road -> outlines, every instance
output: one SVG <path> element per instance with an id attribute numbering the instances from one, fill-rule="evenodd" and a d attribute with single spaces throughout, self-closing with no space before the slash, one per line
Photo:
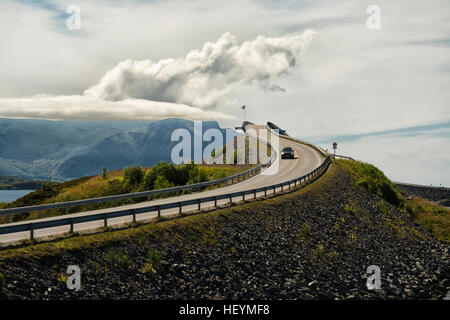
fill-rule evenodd
<path id="1" fill-rule="evenodd" d="M 279 166 L 276 174 L 270 175 L 259 174 L 241 182 L 219 188 L 196 193 L 149 201 L 139 203 L 120 207 L 121 209 L 130 208 L 137 208 L 180 201 L 189 200 L 210 196 L 214 196 L 263 187 L 283 182 L 299 177 L 308 173 L 319 166 L 323 162 L 324 156 L 311 147 L 285 139 L 281 138 L 279 144 L 278 160 L 271 167 Z M 35 230 L 34 237 L 38 239 L 54 238 L 69 231 L 69 226 Z M 19 241 L 29 239 L 30 235 L 29 231 L 10 234 L 0 235 L 0 243 L 5 244 L 19 242 Z M 74 226 L 74 232 L 85 232 L 103 227 L 103 220 L 76 224 Z M 131 216 L 108 219 L 108 227 L 118 227 L 133 221 Z M 281 149 L 287 146 L 293 147 L 295 153 L 296 159 L 285 159 L 281 160 L 279 156 Z M 117 210 L 117 207 L 104 209 L 66 215 L 62 216 L 63 218 L 87 215 L 95 213 L 102 213 Z M 137 215 L 137 222 L 148 221 L 158 216 L 156 212 L 150 212 Z M 168 216 L 179 214 L 178 208 L 174 208 L 161 211 L 161 216 Z M 183 212 L 197 210 L 197 205 L 193 205 L 183 207 Z M 214 206 L 214 202 L 209 203 L 202 203 L 202 209 L 210 208 Z M 216 202 L 219 206 L 228 203 L 230 200 L 220 200 Z M 55 217 L 49 218 L 38 219 L 42 221 L 56 218 Z M 242 201 L 236 197 L 233 202 Z M 264 195 L 257 193 L 257 197 Z M 33 221 L 27 220 L 26 224 Z M 13 224 L 19 224 L 24 222 L 18 222 Z"/>

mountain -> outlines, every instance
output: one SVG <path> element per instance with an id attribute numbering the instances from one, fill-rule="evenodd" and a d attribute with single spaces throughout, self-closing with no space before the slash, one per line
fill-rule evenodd
<path id="1" fill-rule="evenodd" d="M 153 165 L 160 161 L 170 161 L 172 148 L 179 142 L 171 142 L 171 134 L 176 129 L 183 128 L 187 130 L 193 135 L 194 122 L 189 120 L 177 119 L 165 119 L 160 121 L 150 122 L 139 121 L 137 122 L 121 121 L 74 122 L 58 121 L 11 119 L 0 119 L 0 174 L 28 179 L 48 179 L 49 174 L 53 180 L 66 180 L 101 173 L 103 167 L 113 170 L 132 165 L 149 166 Z M 203 132 L 210 128 L 221 129 L 216 121 L 202 121 Z"/>

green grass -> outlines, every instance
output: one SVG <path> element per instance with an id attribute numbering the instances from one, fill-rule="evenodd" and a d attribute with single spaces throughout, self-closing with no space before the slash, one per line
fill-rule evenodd
<path id="1" fill-rule="evenodd" d="M 372 165 L 356 161 L 344 160 L 336 160 L 337 164 L 351 174 L 354 181 L 355 185 L 366 189 L 382 198 L 376 204 L 376 206 L 384 216 L 389 213 L 389 209 L 385 201 L 396 206 L 398 209 L 411 215 L 417 223 L 436 236 L 438 240 L 446 244 L 450 244 L 450 210 L 436 205 L 428 201 L 415 196 L 410 200 L 406 200 L 396 186 L 378 169 Z M 398 220 L 387 218 L 385 222 L 386 226 L 395 230 L 402 238 L 408 234 L 412 234 L 419 238 L 422 236 L 414 229 L 408 229 L 401 225 Z M 345 211 L 351 211 L 349 207 Z"/>
<path id="2" fill-rule="evenodd" d="M 383 200 L 381 200 L 376 203 L 376 205 L 377 209 L 381 211 L 383 214 L 387 215 L 389 212 L 388 206 L 386 204 Z"/>
<path id="3" fill-rule="evenodd" d="M 110 230 L 106 232 L 89 235 L 76 235 L 60 240 L 29 245 L 25 244 L 21 247 L 0 249 L 0 259 L 40 258 L 60 255 L 68 251 L 86 250 L 113 245 L 120 245 L 122 241 L 129 241 L 143 243 L 158 239 L 158 241 L 175 243 L 181 247 L 188 241 L 192 241 L 193 236 L 199 243 L 209 246 L 216 244 L 218 240 L 215 230 L 219 230 L 223 222 L 227 220 L 231 214 L 239 214 L 244 210 L 251 208 L 252 212 L 264 212 L 265 205 L 276 206 L 287 201 L 291 201 L 297 198 L 299 194 L 308 193 L 316 194 L 325 199 L 327 194 L 324 190 L 332 188 L 346 177 L 350 166 L 341 166 L 340 161 L 332 164 L 326 174 L 317 181 L 291 193 L 266 200 L 259 200 L 241 205 L 205 213 L 199 213 L 178 218 L 157 220 L 147 224 L 120 230 Z M 438 239 L 443 240 L 448 239 L 449 225 L 449 219 L 448 210 L 443 211 L 438 207 L 423 203 L 419 206 L 415 200 L 411 203 L 407 202 L 402 210 L 416 217 L 430 213 L 433 219 L 440 219 L 438 223 L 430 225 L 431 231 L 436 234 L 443 233 Z M 298 236 L 310 234 L 310 230 L 305 223 L 299 230 Z M 423 231 L 409 230 L 420 238 Z M 149 265 L 141 267 L 147 271 L 151 271 Z M 344 225 L 345 218 L 341 217 L 338 221 Z M 349 241 L 356 239 L 356 233 L 354 237 L 349 234 Z M 104 269 L 106 275 L 107 267 Z M 154 255 L 149 253 L 149 257 Z M 320 257 L 320 249 L 318 252 Z"/>
<path id="4" fill-rule="evenodd" d="M 249 169 L 251 165 L 185 165 L 177 166 L 161 163 L 151 168 L 128 167 L 122 170 L 116 170 L 94 176 L 81 178 L 58 184 L 46 185 L 41 189 L 31 193 L 9 204 L 0 202 L 0 209 L 63 202 L 109 196 L 135 192 L 151 190 L 224 178 Z M 112 203 L 100 203 L 90 206 L 78 206 L 69 208 L 69 213 L 79 212 L 94 209 L 99 209 L 110 207 Z M 31 212 L 12 215 L 10 220 L 13 222 L 39 218 L 39 212 Z M 49 217 L 62 215 L 66 213 L 65 209 L 44 210 L 40 217 Z M 115 206 L 148 200 L 146 197 L 139 199 L 121 200 L 114 203 Z M 5 222 L 6 217 L 0 217 L 0 224 Z M 171 195 L 162 195 L 161 197 Z"/>
<path id="5" fill-rule="evenodd" d="M 354 205 L 350 204 L 346 204 L 344 208 L 344 212 L 351 215 L 356 215 L 357 211 L 356 207 Z"/>
<path id="6" fill-rule="evenodd" d="M 154 266 L 158 265 L 161 260 L 161 254 L 158 250 L 154 249 L 150 249 L 148 253 L 148 261 Z"/>
<path id="7" fill-rule="evenodd" d="M 416 221 L 427 230 L 433 233 L 437 238 L 437 239 L 446 244 L 450 244 L 450 210 L 436 205 L 426 200 L 417 197 L 413 197 L 412 200 L 407 200 L 404 206 L 404 210 L 412 216 L 413 216 Z"/>
<path id="8" fill-rule="evenodd" d="M 174 242 L 182 247 L 188 237 L 195 236 L 199 243 L 206 246 L 217 244 L 216 228 L 220 228 L 224 218 L 234 213 L 239 213 L 246 208 L 250 208 L 255 212 L 263 210 L 265 205 L 278 205 L 285 201 L 295 199 L 299 194 L 309 192 L 319 192 L 325 185 L 332 186 L 336 184 L 336 175 L 339 168 L 333 165 L 327 174 L 315 183 L 310 184 L 295 192 L 272 198 L 263 201 L 259 200 L 241 205 L 222 209 L 211 212 L 203 212 L 176 218 L 167 218 L 153 221 L 144 225 L 139 225 L 120 230 L 114 230 L 88 235 L 75 234 L 66 238 L 51 242 L 35 243 L 24 243 L 20 246 L 15 248 L 0 248 L 0 259 L 41 258 L 58 256 L 63 253 L 69 251 L 88 250 L 113 244 L 118 245 L 123 241 L 143 242 L 155 239 L 161 241 Z"/>
<path id="9" fill-rule="evenodd" d="M 131 261 L 128 255 L 123 251 L 122 251 L 115 249 L 110 249 L 107 254 L 106 258 L 106 262 L 107 262 L 109 266 L 126 266 L 131 265 Z"/>
<path id="10" fill-rule="evenodd" d="M 405 200 L 394 184 L 385 176 L 381 170 L 370 164 L 348 160 L 335 160 L 338 164 L 349 172 L 352 176 L 356 185 L 364 188 L 374 194 L 376 194 L 388 202 L 396 206 L 401 206 Z"/>

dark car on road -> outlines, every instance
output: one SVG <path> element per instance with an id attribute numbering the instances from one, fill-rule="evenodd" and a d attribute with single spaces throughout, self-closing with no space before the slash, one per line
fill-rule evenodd
<path id="1" fill-rule="evenodd" d="M 293 159 L 295 158 L 294 154 L 294 150 L 290 147 L 286 147 L 282 149 L 281 156 L 282 159 L 286 159 L 288 158 Z"/>

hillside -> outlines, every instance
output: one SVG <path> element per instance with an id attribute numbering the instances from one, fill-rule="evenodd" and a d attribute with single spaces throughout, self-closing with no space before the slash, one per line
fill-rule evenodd
<path id="1" fill-rule="evenodd" d="M 132 167 L 108 172 L 104 175 L 97 175 L 71 180 L 63 183 L 47 184 L 41 189 L 34 191 L 15 201 L 7 204 L 0 204 L 0 208 L 12 208 L 78 200 L 116 195 L 171 187 L 219 179 L 250 169 L 250 165 L 205 165 L 185 164 L 178 166 L 169 163 L 161 162 L 154 166 L 149 168 Z M 32 212 L 28 214 L 18 214 L 10 216 L 12 221 L 19 221 L 38 217 L 38 212 Z M 100 203 L 85 208 L 80 206 L 70 208 L 69 213 L 82 211 L 86 209 L 98 209 L 111 205 L 107 203 Z M 65 209 L 53 209 L 41 211 L 41 217 L 47 217 L 65 214 Z M 124 204 L 147 200 L 147 198 L 141 199 L 136 199 L 116 201 L 115 205 Z M 0 217 L 0 223 L 5 222 L 5 216 Z"/>
<path id="2" fill-rule="evenodd" d="M 48 179 L 49 173 L 52 180 L 67 180 L 101 173 L 103 167 L 114 170 L 134 165 L 149 167 L 160 161 L 170 162 L 172 147 L 179 142 L 171 142 L 172 131 L 179 128 L 187 129 L 193 137 L 193 121 L 178 119 L 169 119 L 153 122 L 104 121 L 100 122 L 74 122 L 34 120 L 0 119 L 0 174 L 20 177 L 26 179 Z M 202 121 L 204 131 L 210 128 L 221 129 L 216 121 Z"/>
<path id="3" fill-rule="evenodd" d="M 5 277 L 1 298 L 66 299 L 267 299 L 403 299 L 407 298 L 442 299 L 450 288 L 448 276 L 450 219 L 448 210 L 413 200 L 404 199 L 393 184 L 376 168 L 366 164 L 336 161 L 324 176 L 316 182 L 292 193 L 262 201 L 250 201 L 242 205 L 170 220 L 165 220 L 124 230 L 106 232 L 88 236 L 74 236 L 65 240 L 0 251 L 0 271 Z M 64 272 L 69 264 L 78 264 L 82 271 L 82 289 L 78 293 L 65 289 Z M 366 287 L 366 267 L 377 264 L 381 270 L 381 291 L 369 291 Z"/>

